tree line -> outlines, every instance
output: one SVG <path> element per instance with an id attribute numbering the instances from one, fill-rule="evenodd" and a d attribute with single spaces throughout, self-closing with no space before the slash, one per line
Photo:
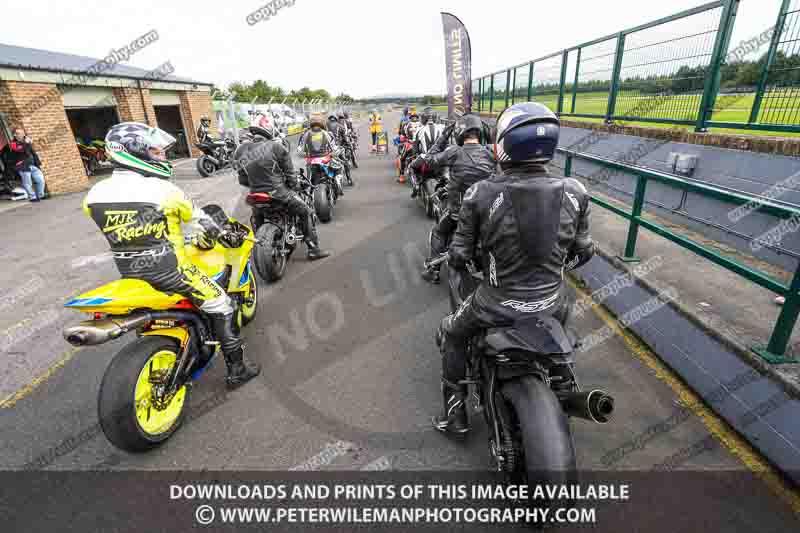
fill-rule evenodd
<path id="1" fill-rule="evenodd" d="M 335 100 L 342 103 L 354 102 L 349 95 L 342 93 L 334 97 L 326 89 L 312 89 L 308 87 L 287 91 L 278 86 L 273 86 L 264 80 L 258 79 L 251 83 L 233 82 L 227 88 L 212 87 L 212 94 L 216 100 L 227 100 L 232 98 L 235 102 L 249 103 L 255 101 L 259 103 L 266 103 L 271 100 L 280 102 L 286 99 L 288 103 L 293 103 L 295 99 L 299 102 L 309 103 L 313 100 Z"/>
<path id="2" fill-rule="evenodd" d="M 626 77 L 621 80 L 620 90 L 637 91 L 643 94 L 655 94 L 668 93 L 675 94 L 702 91 L 709 72 L 709 65 L 694 66 L 683 65 L 671 73 Z M 764 53 L 758 60 L 741 60 L 723 63 L 720 72 L 720 89 L 755 90 L 759 83 L 768 54 Z M 800 86 L 800 54 L 788 55 L 782 51 L 778 51 L 770 68 L 767 80 L 768 87 L 773 85 L 784 86 Z M 580 81 L 577 86 L 577 93 L 596 92 L 608 92 L 612 83 L 609 79 Z M 533 94 L 558 94 L 560 87 L 559 82 L 533 83 Z M 514 88 L 515 94 L 527 95 L 527 86 Z M 574 83 L 566 83 L 564 92 L 573 93 Z M 505 95 L 505 87 L 500 90 L 495 89 L 495 96 Z"/>

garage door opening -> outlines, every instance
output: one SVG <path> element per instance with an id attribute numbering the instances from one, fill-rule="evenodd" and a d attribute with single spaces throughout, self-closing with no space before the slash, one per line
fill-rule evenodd
<path id="1" fill-rule="evenodd" d="M 190 157 L 186 132 L 184 127 L 179 105 L 156 105 L 154 108 L 158 127 L 173 136 L 177 141 L 174 147 L 168 153 L 168 158 L 173 159 L 183 157 Z"/>
<path id="2" fill-rule="evenodd" d="M 89 108 L 70 108 L 65 110 L 88 176 L 92 176 L 100 169 L 106 167 L 107 160 L 104 148 L 104 140 L 107 133 L 112 126 L 120 122 L 116 107 L 93 107 Z"/>

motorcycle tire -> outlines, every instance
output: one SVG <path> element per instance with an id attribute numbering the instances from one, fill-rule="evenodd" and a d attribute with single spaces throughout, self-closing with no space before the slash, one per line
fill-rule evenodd
<path id="1" fill-rule="evenodd" d="M 98 416 L 101 428 L 106 437 L 115 447 L 128 452 L 145 452 L 161 445 L 179 429 L 186 415 L 192 385 L 188 382 L 175 395 L 165 409 L 159 410 L 150 404 L 146 392 L 152 389 L 151 379 L 155 364 L 158 370 L 166 371 L 174 365 L 180 351 L 179 343 L 171 337 L 157 336 L 147 336 L 138 338 L 126 346 L 114 357 L 106 370 L 102 380 L 98 397 Z"/>
<path id="2" fill-rule="evenodd" d="M 354 184 L 354 183 L 352 179 L 352 173 L 351 169 L 349 165 L 345 165 L 345 176 L 347 185 L 351 186 L 351 188 Z"/>
<path id="3" fill-rule="evenodd" d="M 355 150 L 354 149 L 351 153 L 351 159 L 353 168 L 358 168 L 358 164 L 355 152 Z"/>
<path id="4" fill-rule="evenodd" d="M 435 187 L 436 187 L 434 180 L 428 179 L 423 184 L 421 193 L 424 199 L 426 213 L 427 217 L 433 219 L 435 216 L 433 197 L 436 191 Z"/>
<path id="5" fill-rule="evenodd" d="M 320 221 L 324 223 L 328 223 L 332 220 L 333 212 L 333 204 L 331 200 L 331 191 L 328 184 L 324 183 L 318 186 L 314 191 L 314 208 Z"/>
<path id="6" fill-rule="evenodd" d="M 568 418 L 556 396 L 546 383 L 536 376 L 528 375 L 505 382 L 500 387 L 499 400 L 504 402 L 519 430 L 513 432 L 521 437 L 524 457 L 516 457 L 515 470 L 510 477 L 511 482 L 519 481 L 533 485 L 537 484 L 568 485 L 577 484 L 578 479 L 575 449 Z M 541 435 L 548 435 L 545 440 Z"/>
<path id="7" fill-rule="evenodd" d="M 196 165 L 198 173 L 205 178 L 211 176 L 217 169 L 215 164 L 208 159 L 206 155 L 204 155 L 197 159 Z"/>
<path id="8" fill-rule="evenodd" d="M 250 287 L 247 293 L 243 294 L 241 309 L 241 325 L 245 326 L 252 322 L 256 316 L 258 304 L 258 284 L 257 277 L 254 273 L 252 266 L 253 260 L 251 259 L 248 270 L 248 279 Z"/>
<path id="9" fill-rule="evenodd" d="M 264 280 L 270 283 L 280 280 L 285 274 L 288 257 L 280 253 L 283 237 L 282 233 L 279 228 L 271 224 L 264 224 L 256 231 L 256 237 L 259 241 L 254 250 L 254 263 L 259 276 Z"/>

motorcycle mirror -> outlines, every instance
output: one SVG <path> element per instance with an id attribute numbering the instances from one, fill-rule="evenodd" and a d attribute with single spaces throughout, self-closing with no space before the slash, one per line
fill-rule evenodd
<path id="1" fill-rule="evenodd" d="M 217 224 L 221 227 L 225 225 L 228 221 L 228 218 L 225 214 L 223 210 L 219 205 L 215 204 L 211 204 L 204 206 L 201 210 L 213 220 Z"/>

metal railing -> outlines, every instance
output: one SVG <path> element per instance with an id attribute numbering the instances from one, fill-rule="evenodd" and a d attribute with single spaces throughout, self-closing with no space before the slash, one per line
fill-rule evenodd
<path id="1" fill-rule="evenodd" d="M 800 132 L 800 0 L 782 0 L 775 27 L 752 39 L 758 49 L 758 60 L 742 60 L 751 50 L 743 44 L 731 50 L 730 43 L 740 0 L 719 0 L 518 65 L 473 80 L 474 110 L 496 114 L 515 102 L 534 100 L 545 104 L 560 116 L 581 118 L 691 126 L 700 133 L 711 127 L 788 132 Z"/>
<path id="2" fill-rule="evenodd" d="M 749 204 L 758 206 L 758 211 L 785 220 L 800 220 L 800 210 L 757 197 L 733 192 L 711 185 L 684 179 L 665 173 L 559 147 L 557 152 L 565 156 L 563 172 L 565 176 L 572 176 L 573 159 L 578 158 L 615 171 L 621 171 L 634 176 L 636 180 L 632 206 L 630 212 L 593 194 L 590 201 L 628 220 L 629 224 L 625 248 L 619 259 L 626 262 L 637 262 L 636 249 L 639 227 L 644 228 L 684 248 L 741 277 L 786 299 L 766 347 L 758 346 L 751 347 L 753 351 L 766 360 L 773 363 L 794 362 L 794 358 L 786 354 L 787 347 L 800 311 L 800 267 L 796 268 L 791 281 L 788 285 L 759 270 L 750 267 L 720 254 L 714 250 L 643 217 L 643 210 L 648 182 L 652 181 L 678 189 L 739 206 Z"/>

